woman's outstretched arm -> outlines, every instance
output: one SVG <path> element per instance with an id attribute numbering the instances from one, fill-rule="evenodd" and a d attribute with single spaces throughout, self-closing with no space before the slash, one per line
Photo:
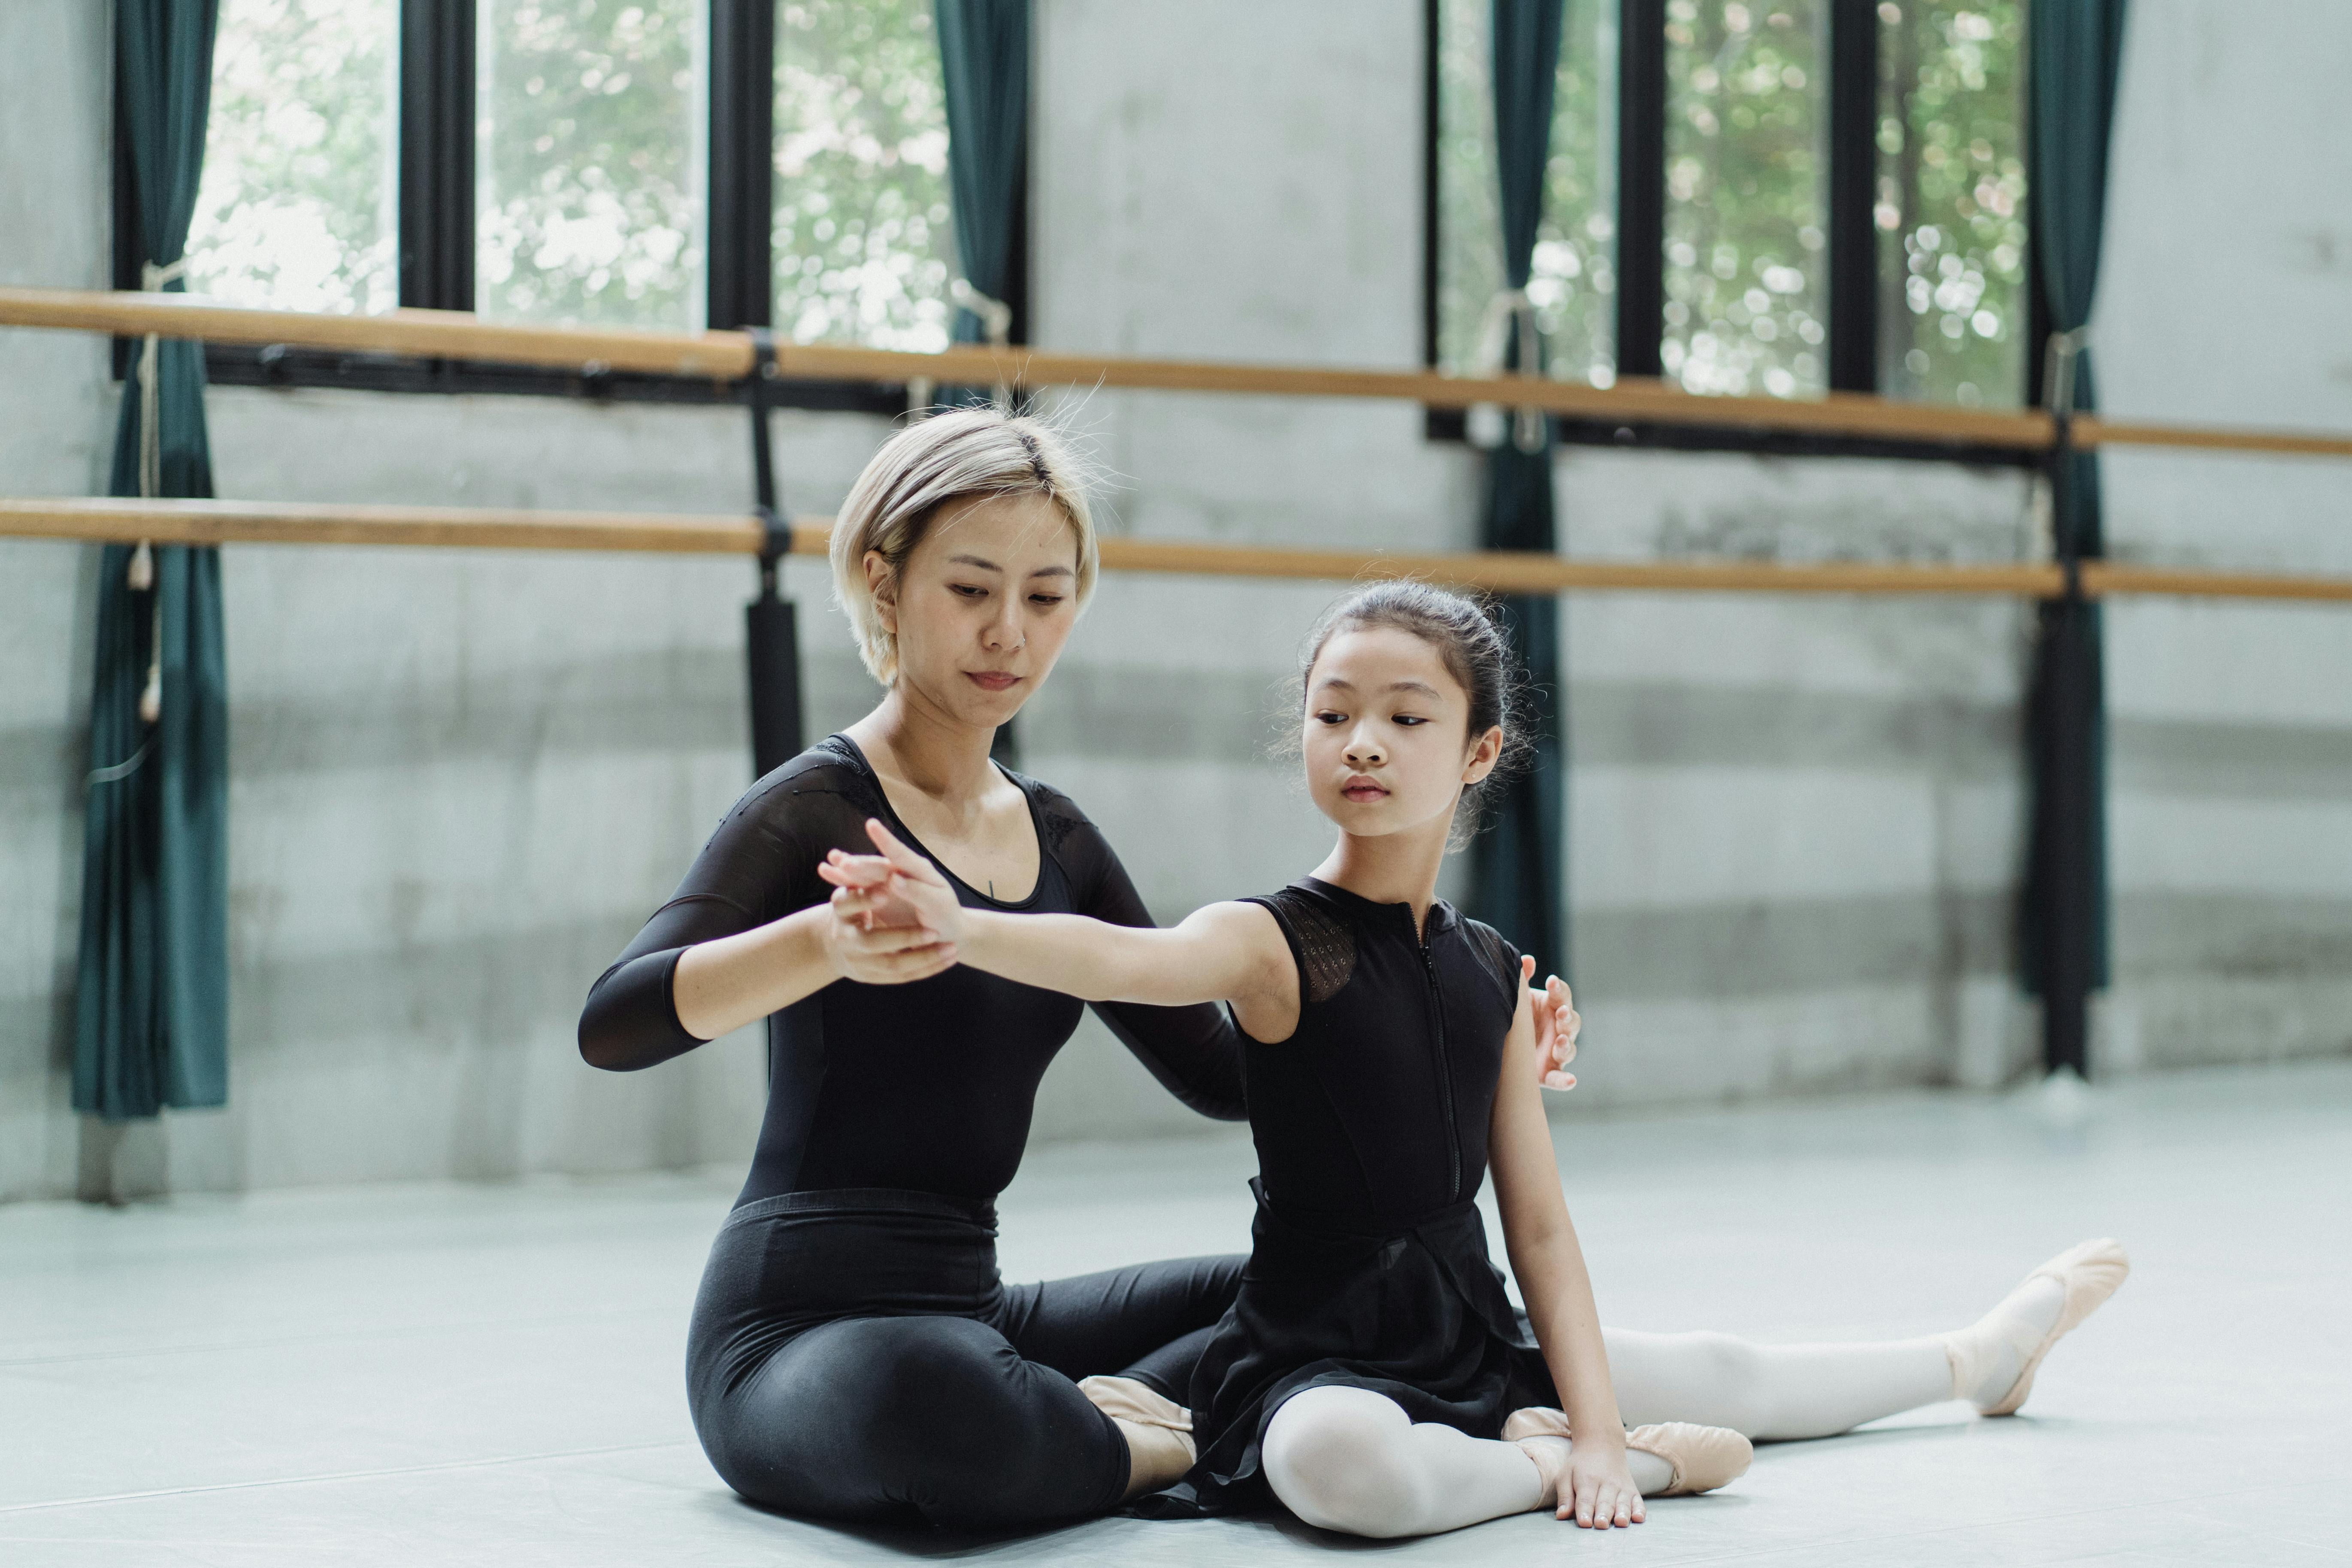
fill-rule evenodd
<path id="1" fill-rule="evenodd" d="M 964 908 L 935 866 L 893 837 L 880 822 L 868 820 L 867 830 L 892 873 L 887 884 L 875 882 L 871 867 L 837 853 L 819 867 L 819 875 L 836 884 L 835 910 L 853 912 L 871 902 L 898 899 L 912 909 L 933 941 L 959 962 L 1014 980 L 1089 1001 L 1119 1001 L 1168 1005 L 1225 1000 L 1247 1001 L 1277 992 L 1292 973 L 1288 952 L 1272 915 L 1256 905 L 1221 902 L 1198 910 L 1173 929 L 1125 927 L 1074 914 L 1012 914 Z"/>
<path id="2" fill-rule="evenodd" d="M 875 922 L 854 929 L 833 920 L 824 899 L 830 889 L 810 872 L 824 844 L 837 844 L 862 816 L 839 809 L 838 768 L 818 756 L 803 759 L 764 781 L 737 803 L 694 860 L 676 891 L 590 989 L 579 1026 L 579 1049 L 590 1065 L 611 1070 L 637 1070 L 675 1057 L 800 1000 L 839 977 L 877 983 L 916 980 L 951 965 L 953 955 L 922 950 L 926 939 Z"/>
<path id="3" fill-rule="evenodd" d="M 1490 1123 L 1490 1155 L 1507 1255 L 1574 1437 L 1569 1469 L 1561 1476 L 1559 1517 L 1575 1516 L 1579 1523 L 1639 1521 L 1645 1511 L 1627 1466 L 1624 1436 L 1588 1272 L 1562 1193 L 1535 1064 L 1538 1047 L 1530 995 L 1523 988 L 1533 961 L 1522 959 L 1520 1003 L 1508 1036 Z"/>

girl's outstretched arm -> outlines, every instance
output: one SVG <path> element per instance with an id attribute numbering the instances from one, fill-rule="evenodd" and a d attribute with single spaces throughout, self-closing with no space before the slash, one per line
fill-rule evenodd
<path id="1" fill-rule="evenodd" d="M 1523 960 L 1521 998 L 1509 1034 L 1490 1123 L 1490 1158 L 1509 1260 L 1573 1435 L 1571 1456 L 1559 1487 L 1559 1515 L 1587 1526 L 1640 1521 L 1645 1510 L 1627 1466 L 1624 1436 L 1588 1272 L 1562 1193 L 1534 1059 L 1538 1049 L 1531 997 L 1523 988 L 1533 961 Z"/>
<path id="2" fill-rule="evenodd" d="M 1006 913 L 965 908 L 930 861 L 898 841 L 880 822 L 869 819 L 866 828 L 890 869 L 885 883 L 871 862 L 836 853 L 817 869 L 836 887 L 835 909 L 853 911 L 870 904 L 903 904 L 957 961 L 1006 978 L 1091 1001 L 1119 1001 L 1170 1005 L 1217 1001 L 1253 1002 L 1296 987 L 1295 971 L 1278 926 L 1269 912 L 1256 905 L 1234 902 L 1207 905 L 1172 929 L 1123 927 L 1076 915 Z"/>

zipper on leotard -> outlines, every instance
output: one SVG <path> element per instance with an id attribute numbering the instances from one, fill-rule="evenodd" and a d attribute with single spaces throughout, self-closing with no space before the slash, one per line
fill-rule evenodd
<path id="1" fill-rule="evenodd" d="M 1454 1110 L 1442 994 L 1434 966 L 1433 945 L 1433 931 L 1428 923 L 1434 910 L 1425 917 L 1420 945 L 1429 992 L 1433 1026 L 1441 1107 L 1444 1121 L 1449 1158 L 1449 1204 L 1460 1199 L 1461 1159 L 1459 1133 Z"/>

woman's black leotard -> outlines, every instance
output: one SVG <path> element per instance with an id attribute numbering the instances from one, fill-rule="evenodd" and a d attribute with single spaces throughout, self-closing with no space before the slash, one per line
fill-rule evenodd
<path id="1" fill-rule="evenodd" d="M 1491 1262 L 1475 1198 L 1486 1176 L 1489 1120 L 1520 988 L 1517 956 L 1495 931 L 1435 902 L 1419 935 L 1409 905 L 1382 905 L 1310 878 L 1256 901 L 1276 917 L 1299 973 L 1300 1020 L 1288 1040 L 1244 1045 L 1248 1104 L 1260 1164 L 1253 1247 L 1237 1299 L 1199 1358 L 1188 1392 L 1201 1459 L 1177 1489 L 1140 1501 L 1137 1511 L 1172 1517 L 1259 1508 L 1272 1501 L 1259 1465 L 1263 1431 L 1284 1401 L 1307 1388 L 1331 1383 L 1368 1388 L 1397 1401 L 1416 1422 L 1440 1422 L 1492 1439 L 1512 1408 L 1558 1403 L 1544 1362 Z"/>
<path id="2" fill-rule="evenodd" d="M 1047 1066 L 1076 1028 L 1084 1005 L 1074 998 L 961 966 L 903 986 L 833 983 L 770 1019 L 770 1100 L 751 1171 L 739 1204 L 795 1191 L 885 1187 L 987 1201 L 1011 1182 L 1025 1144 L 1036 1088 Z M 830 848 L 872 854 L 864 822 L 877 816 L 908 844 L 920 844 L 897 817 L 856 743 L 836 734 L 762 779 L 729 813 L 672 896 L 592 988 L 580 1026 L 581 1052 L 593 1065 L 622 1071 L 648 1067 L 703 1044 L 677 1021 L 671 979 L 685 947 L 762 926 L 831 896 L 815 868 Z M 1014 774 L 1028 799 L 1042 852 L 1036 888 L 1017 905 L 986 898 L 940 866 L 965 904 L 991 909 L 1077 913 L 1129 927 L 1153 922 L 1103 836 L 1065 795 Z M 1134 1055 L 1181 1101 L 1211 1117 L 1238 1121 L 1244 1115 L 1237 1035 L 1222 1009 L 1108 1003 L 1096 1010 Z"/>
<path id="3" fill-rule="evenodd" d="M 1206 1332 L 1234 1298 L 1240 1258 L 1182 1259 L 1008 1290 L 995 1275 L 992 1200 L 1018 1169 L 1042 1073 L 1078 1024 L 1080 1002 L 962 966 L 898 987 L 835 982 L 769 1019 L 769 1102 L 751 1173 L 708 1264 L 689 1336 L 688 1399 L 706 1450 L 724 1479 L 755 1501 L 824 1517 L 874 1519 L 910 1510 L 939 1524 L 1005 1528 L 1101 1511 L 1118 1503 L 1128 1479 L 1125 1441 L 1074 1385 L 1076 1376 L 1128 1373 L 1180 1396 Z M 593 1065 L 622 1070 L 648 1067 L 702 1044 L 677 1022 L 671 979 L 685 947 L 765 924 L 830 896 L 814 868 L 831 847 L 869 854 L 864 822 L 877 816 L 919 850 L 853 742 L 835 735 L 761 780 L 727 816 L 677 889 L 591 991 L 580 1026 L 581 1052 Z M 1041 850 L 1037 887 L 1017 905 L 986 898 L 941 868 L 965 904 L 1148 925 L 1150 918 L 1101 834 L 1065 795 L 1014 774 L 1029 801 Z M 1097 1012 L 1164 1086 L 1203 1114 L 1235 1121 L 1244 1114 L 1238 1035 L 1221 1009 L 1103 1004 Z"/>

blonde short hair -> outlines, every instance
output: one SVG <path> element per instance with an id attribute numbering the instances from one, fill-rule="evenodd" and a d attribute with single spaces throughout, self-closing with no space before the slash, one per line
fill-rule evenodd
<path id="1" fill-rule="evenodd" d="M 898 673 L 897 637 L 884 626 L 863 566 L 867 551 L 878 552 L 898 574 L 943 505 L 967 498 L 1040 494 L 1057 504 L 1071 524 L 1078 545 L 1075 604 L 1083 610 L 1099 575 L 1097 539 L 1080 466 L 1058 431 L 1034 416 L 1009 415 L 992 408 L 969 408 L 942 413 L 910 425 L 887 440 L 862 471 L 835 520 L 829 548 L 835 599 L 849 618 L 863 663 L 881 684 L 891 686 Z"/>

